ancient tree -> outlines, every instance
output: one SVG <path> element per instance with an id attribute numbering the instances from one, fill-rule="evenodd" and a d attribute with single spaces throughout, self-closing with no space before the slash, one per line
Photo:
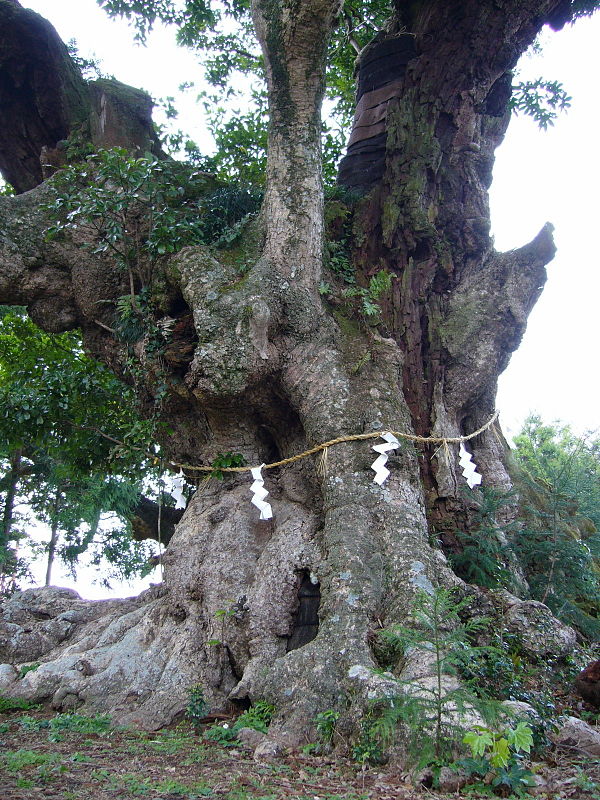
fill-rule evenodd
<path id="1" fill-rule="evenodd" d="M 241 453 L 249 465 L 274 462 L 336 437 L 390 429 L 423 436 L 461 436 L 481 427 L 493 414 L 497 378 L 520 341 L 554 251 L 550 224 L 518 251 L 496 252 L 490 240 L 488 196 L 494 153 L 508 125 L 512 68 L 546 22 L 556 29 L 594 5 L 553 0 L 398 0 L 390 5 L 388 21 L 358 57 L 355 123 L 337 181 L 351 200 L 340 202 L 349 260 L 360 288 L 383 271 L 391 277 L 370 325 L 333 285 L 323 298 L 325 231 L 321 168 L 320 119 L 328 41 L 341 9 L 338 0 L 252 0 L 252 19 L 266 67 L 270 117 L 266 190 L 260 215 L 246 230 L 245 274 L 213 247 L 189 246 L 155 260 L 148 275 L 130 275 L 110 250 L 94 253 L 95 227 L 83 224 L 63 238 L 47 239 L 49 175 L 68 160 L 68 140 L 162 155 L 152 134 L 146 97 L 114 82 L 84 83 L 50 25 L 14 0 L 0 0 L 0 168 L 18 193 L 0 204 L 0 300 L 27 306 L 32 319 L 50 332 L 80 328 L 88 351 L 127 378 L 125 343 L 114 333 L 117 298 L 146 289 L 153 295 L 153 323 L 178 320 L 187 334 L 185 359 L 154 358 L 143 330 L 133 348 L 144 373 L 138 390 L 143 408 L 167 385 L 160 412 L 172 431 L 160 441 L 167 458 L 185 464 L 209 464 L 221 452 Z M 263 521 L 249 502 L 248 472 L 209 483 L 193 497 L 164 555 L 164 584 L 133 600 L 90 605 L 57 593 L 51 614 L 25 598 L 11 624 L 24 628 L 0 659 L 16 663 L 36 658 L 44 664 L 8 690 L 67 704 L 107 709 L 121 720 L 151 727 L 167 723 L 184 707 L 189 686 L 202 684 L 213 709 L 264 698 L 276 705 L 278 735 L 296 743 L 319 710 L 360 703 L 385 689 L 385 680 L 374 675 L 373 630 L 407 618 L 417 591 L 458 584 L 439 545 L 452 548 L 455 528 L 468 525 L 472 508 L 457 462 L 459 449 L 404 443 L 391 460 L 392 473 L 382 487 L 372 482 L 373 442 L 348 442 L 329 448 L 325 470 L 310 457 L 264 473 L 274 517 Z M 490 428 L 468 444 L 487 487 L 510 488 L 502 439 Z M 46 618 L 29 634 L 27 620 Z"/>

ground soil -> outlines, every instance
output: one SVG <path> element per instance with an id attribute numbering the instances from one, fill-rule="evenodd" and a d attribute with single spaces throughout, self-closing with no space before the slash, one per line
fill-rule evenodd
<path id="1" fill-rule="evenodd" d="M 133 800 L 138 797 L 153 800 L 198 800 L 206 796 L 223 800 L 282 800 L 287 797 L 306 800 L 442 800 L 495 796 L 471 787 L 453 795 L 434 792 L 423 787 L 409 774 L 379 767 L 362 768 L 352 761 L 336 756 L 314 756 L 292 753 L 268 762 L 255 763 L 252 751 L 234 743 L 225 745 L 208 741 L 187 722 L 159 732 L 151 733 L 112 727 L 106 718 L 57 715 L 42 709 L 16 711 L 0 715 L 0 800 Z M 545 754 L 545 760 L 533 764 L 534 772 L 546 782 L 537 790 L 537 796 L 551 800 L 600 800 L 600 765 L 576 753 L 566 753 L 550 749 Z"/>

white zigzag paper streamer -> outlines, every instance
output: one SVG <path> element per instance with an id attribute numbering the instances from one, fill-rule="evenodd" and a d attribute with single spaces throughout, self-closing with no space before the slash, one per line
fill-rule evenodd
<path id="1" fill-rule="evenodd" d="M 472 461 L 472 457 L 461 441 L 459 452 L 459 465 L 464 468 L 462 473 L 471 489 L 475 486 L 481 484 L 482 476 L 476 470 L 476 466 Z"/>
<path id="2" fill-rule="evenodd" d="M 269 492 L 264 488 L 264 480 L 261 473 L 264 464 L 259 467 L 252 468 L 251 473 L 254 480 L 250 488 L 253 493 L 251 501 L 260 511 L 260 520 L 266 520 L 271 519 L 273 515 L 271 505 L 264 501 Z"/>
<path id="3" fill-rule="evenodd" d="M 387 442 L 384 444 L 379 444 L 372 447 L 373 450 L 380 454 L 370 467 L 376 472 L 373 481 L 381 486 L 390 474 L 390 472 L 385 466 L 388 460 L 388 453 L 397 448 L 400 444 L 397 438 L 392 433 L 384 433 L 380 436 Z"/>
<path id="4" fill-rule="evenodd" d="M 185 509 L 187 504 L 186 498 L 182 491 L 184 486 L 184 478 L 183 471 L 180 470 L 179 474 L 170 477 L 170 488 L 167 489 L 176 502 L 175 509 Z"/>

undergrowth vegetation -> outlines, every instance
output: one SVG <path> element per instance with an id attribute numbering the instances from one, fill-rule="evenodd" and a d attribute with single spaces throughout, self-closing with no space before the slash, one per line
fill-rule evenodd
<path id="1" fill-rule="evenodd" d="M 358 714 L 350 697 L 346 716 L 332 709 L 322 710 L 314 720 L 317 740 L 304 748 L 306 753 L 321 754 L 348 746 L 351 757 L 362 767 L 386 764 L 393 755 L 410 767 L 414 774 L 429 775 L 432 787 L 438 786 L 443 770 L 451 769 L 470 790 L 498 796 L 523 796 L 534 783 L 531 760 L 543 758 L 549 747 L 574 677 L 591 656 L 586 650 L 560 659 L 537 658 L 524 650 L 518 635 L 505 631 L 500 613 L 485 618 L 474 611 L 472 594 L 457 590 L 440 589 L 419 593 L 406 625 L 391 625 L 374 631 L 371 647 L 380 669 L 379 674 L 396 688 L 372 699 L 365 713 Z M 401 678 L 407 672 L 418 677 Z M 349 729 L 352 744 L 347 745 Z"/>
<path id="2" fill-rule="evenodd" d="M 227 245 L 239 234 L 241 223 L 256 214 L 262 201 L 262 190 L 244 185 L 222 185 L 211 175 L 185 163 L 146 156 L 133 159 L 124 149 L 114 148 L 89 155 L 84 162 L 68 166 L 52 179 L 54 197 L 46 206 L 55 221 L 46 234 L 52 239 L 87 225 L 92 229 L 95 239 L 92 252 L 96 254 L 109 253 L 144 285 L 150 285 L 154 265 L 161 257 L 178 252 L 187 245 L 202 244 Z"/>
<path id="3" fill-rule="evenodd" d="M 515 490 L 507 494 L 492 488 L 477 489 L 469 494 L 471 517 L 464 529 L 455 531 L 456 546 L 447 553 L 455 572 L 466 581 L 490 589 L 505 588 L 546 604 L 559 619 L 578 628 L 583 635 L 594 642 L 600 638 L 600 440 L 591 436 L 576 436 L 565 426 L 544 424 L 535 414 L 527 419 L 521 432 L 515 439 L 515 448 L 512 458 L 512 474 Z"/>

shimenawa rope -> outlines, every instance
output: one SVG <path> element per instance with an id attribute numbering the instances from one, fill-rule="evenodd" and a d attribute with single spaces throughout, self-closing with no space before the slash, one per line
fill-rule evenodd
<path id="1" fill-rule="evenodd" d="M 402 438 L 413 442 L 438 444 L 446 448 L 449 443 L 461 443 L 476 437 L 491 427 L 498 417 L 500 412 L 496 410 L 491 418 L 477 430 L 469 434 L 456 437 L 426 437 L 390 430 L 384 430 L 368 433 L 343 436 L 322 443 L 294 456 L 268 464 L 260 465 L 264 469 L 271 469 L 293 463 L 314 454 L 341 443 L 380 438 L 383 433 L 391 433 L 398 438 Z M 180 469 L 213 473 L 216 469 L 212 466 L 200 466 L 168 462 L 170 466 Z M 240 466 L 238 467 L 219 467 L 218 472 L 250 472 L 254 467 L 250 466 Z"/>

